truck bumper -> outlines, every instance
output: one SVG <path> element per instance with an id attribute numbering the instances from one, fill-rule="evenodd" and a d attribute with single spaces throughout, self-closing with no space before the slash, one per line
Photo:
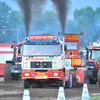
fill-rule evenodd
<path id="1" fill-rule="evenodd" d="M 41 80 L 47 80 L 52 79 L 56 79 L 60 80 L 63 79 L 63 71 L 61 70 L 50 70 L 44 71 L 40 72 L 42 71 L 28 70 L 23 70 L 22 74 L 22 78 L 23 80 L 28 79 Z"/>

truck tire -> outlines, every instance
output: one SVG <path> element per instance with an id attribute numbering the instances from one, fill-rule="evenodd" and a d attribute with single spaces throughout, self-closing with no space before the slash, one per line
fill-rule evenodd
<path id="1" fill-rule="evenodd" d="M 92 79 L 89 79 L 89 83 L 92 84 L 96 84 L 97 82 Z"/>
<path id="2" fill-rule="evenodd" d="M 71 73 L 72 71 L 72 87 L 76 87 L 77 86 L 76 77 L 76 70 L 72 70 Z"/>
<path id="3" fill-rule="evenodd" d="M 11 63 L 6 63 L 4 67 L 4 81 L 6 82 L 12 80 L 11 70 L 11 66 L 14 64 Z"/>
<path id="4" fill-rule="evenodd" d="M 63 87 L 63 80 L 58 80 L 58 87 Z"/>
<path id="5" fill-rule="evenodd" d="M 58 80 L 58 87 L 65 87 L 65 73 L 63 73 L 63 77 L 64 75 L 63 80 Z"/>
<path id="6" fill-rule="evenodd" d="M 72 75 L 70 70 L 69 72 L 69 77 L 68 81 L 65 82 L 65 88 L 72 88 Z"/>
<path id="7" fill-rule="evenodd" d="M 28 80 L 24 80 L 24 88 L 30 88 L 30 81 Z"/>
<path id="8" fill-rule="evenodd" d="M 100 84 L 100 67 L 98 71 L 98 77 L 97 75 L 98 81 L 99 86 Z"/>

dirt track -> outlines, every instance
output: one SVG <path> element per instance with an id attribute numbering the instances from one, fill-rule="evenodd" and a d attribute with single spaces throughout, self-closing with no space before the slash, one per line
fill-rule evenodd
<path id="1" fill-rule="evenodd" d="M 0 83 L 0 100 L 22 100 L 23 98 L 23 94 L 24 90 L 23 86 L 23 82 L 9 82 L 7 83 L 3 82 L 3 77 L 2 80 Z M 48 87 L 45 87 L 41 88 L 31 88 L 29 89 L 31 98 L 31 100 L 57 100 L 58 90 L 58 88 L 56 87 L 52 87 L 46 88 Z M 66 100 L 70 99 L 68 100 L 77 100 L 77 98 L 81 98 L 82 92 L 83 87 L 78 87 L 74 88 L 68 89 L 63 90 L 65 91 L 65 94 Z M 96 95 L 100 95 L 100 86 L 98 85 L 89 85 L 88 88 L 89 94 L 90 96 L 95 95 L 94 92 L 95 94 L 96 92 Z"/>

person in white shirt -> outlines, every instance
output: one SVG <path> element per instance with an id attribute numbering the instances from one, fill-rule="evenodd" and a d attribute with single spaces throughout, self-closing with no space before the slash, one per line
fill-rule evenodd
<path id="1" fill-rule="evenodd" d="M 73 42 L 71 42 L 71 46 L 68 46 L 68 49 L 77 49 L 73 44 Z"/>

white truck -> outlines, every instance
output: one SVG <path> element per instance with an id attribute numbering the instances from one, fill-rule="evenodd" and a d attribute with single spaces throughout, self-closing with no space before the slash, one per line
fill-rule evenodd
<path id="1" fill-rule="evenodd" d="M 72 75 L 70 70 L 66 68 L 65 61 L 65 51 L 67 50 L 67 46 L 65 46 L 63 41 L 62 41 L 57 38 L 56 40 L 54 35 L 29 35 L 29 39 L 24 43 L 23 44 L 22 64 L 22 66 L 21 64 L 23 70 L 22 73 L 22 78 L 24 81 L 24 88 L 30 88 L 30 85 L 34 83 L 35 84 L 39 84 L 37 85 L 42 86 L 43 84 L 52 85 L 50 84 L 55 84 L 59 87 L 61 86 L 70 88 L 71 86 L 72 88 Z"/>

